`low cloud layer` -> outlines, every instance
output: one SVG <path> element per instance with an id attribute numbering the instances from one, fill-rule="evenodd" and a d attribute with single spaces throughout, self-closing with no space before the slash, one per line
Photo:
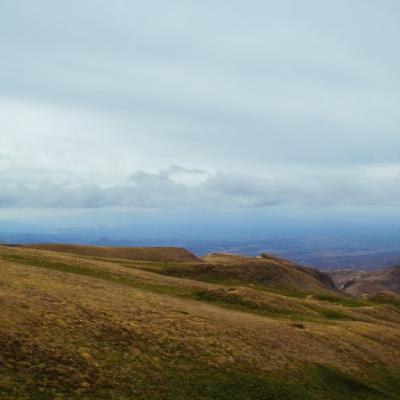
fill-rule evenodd
<path id="1" fill-rule="evenodd" d="M 378 206 L 399 204 L 400 126 L 400 54 L 397 50 L 400 33 L 400 2 L 395 0 L 371 1 L 271 0 L 233 1 L 210 1 L 192 2 L 152 0 L 145 2 L 121 0 L 71 0 L 67 2 L 13 0 L 0 2 L 0 15 L 6 16 L 0 25 L 0 44 L 2 51 L 2 67 L 0 77 L 0 208 L 93 208 L 123 207 L 134 208 L 263 208 L 278 205 L 363 205 Z M 187 169 L 172 164 L 197 167 Z"/>
<path id="2" fill-rule="evenodd" d="M 177 166 L 156 172 L 138 171 L 134 173 L 124 182 L 111 185 L 103 185 L 92 183 L 59 183 L 48 180 L 29 185 L 6 182 L 0 186 L 0 207 L 5 208 L 17 207 L 44 208 L 104 208 L 113 207 L 136 208 L 225 208 L 264 208 L 279 205 L 310 206 L 396 206 L 400 200 L 400 166 L 395 165 L 390 167 L 361 167 L 346 169 L 312 171 L 306 170 L 301 171 L 291 170 L 276 172 L 266 176 L 262 176 L 222 171 L 208 172 L 198 169 L 187 169 Z"/>

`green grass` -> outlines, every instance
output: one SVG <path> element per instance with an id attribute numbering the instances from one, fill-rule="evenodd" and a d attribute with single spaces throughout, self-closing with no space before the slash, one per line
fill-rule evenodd
<path id="1" fill-rule="evenodd" d="M 353 321 L 358 320 L 358 319 L 341 311 L 320 306 L 321 305 L 314 305 L 308 304 L 307 307 L 316 312 L 317 312 L 323 317 L 330 320 L 346 320 Z"/>
<path id="2" fill-rule="evenodd" d="M 324 301 L 331 303 L 339 304 L 348 307 L 354 307 L 352 308 L 360 307 L 364 307 L 370 305 L 371 303 L 365 300 L 358 299 L 354 298 L 347 298 L 343 296 L 323 295 L 313 295 L 313 298 L 317 300 Z"/>
<path id="3" fill-rule="evenodd" d="M 398 307 L 400 307 L 400 297 L 396 298 L 384 293 L 380 293 L 369 298 L 369 302 L 380 305 L 382 304 L 387 305 L 392 305 Z"/>
<path id="4" fill-rule="evenodd" d="M 283 382 L 276 378 L 264 374 L 251 372 L 243 372 L 236 369 L 229 369 L 225 371 L 203 371 L 196 372 L 190 375 L 182 375 L 178 374 L 173 377 L 170 382 L 170 387 L 165 399 L 172 400 L 184 400 L 188 399 L 195 400 L 284 400 L 310 400 L 314 398 L 304 389 L 293 383 Z M 171 383 L 174 388 L 171 390 Z"/>
<path id="5" fill-rule="evenodd" d="M 307 392 L 312 394 L 312 398 L 320 400 L 326 399 L 343 400 L 379 400 L 377 399 L 394 400 L 400 398 L 400 381 L 395 386 L 385 385 L 378 387 L 373 383 L 366 379 L 362 380 L 344 372 L 329 366 L 318 364 L 308 364 L 303 366 L 295 373 L 299 374 L 293 378 L 296 380 L 301 380 L 301 385 Z M 385 371 L 385 376 L 388 381 L 396 377 L 392 372 Z"/>
<path id="6" fill-rule="evenodd" d="M 239 295 L 218 291 L 199 290 L 192 293 L 191 297 L 197 300 L 208 302 L 225 308 L 252 313 L 272 318 L 287 319 L 294 321 L 321 322 L 321 320 L 343 320 L 354 321 L 358 319 L 340 311 L 323 307 L 318 305 L 305 305 L 311 310 L 318 313 L 320 316 L 313 317 L 294 311 L 282 309 L 278 310 L 275 308 L 268 307 L 268 304 L 259 304 L 243 298 Z"/>
<path id="7" fill-rule="evenodd" d="M 377 387 L 369 382 L 361 380 L 331 367 L 317 364 L 301 365 L 297 370 L 282 370 L 269 373 L 240 368 L 229 368 L 215 369 L 192 363 L 186 371 L 166 366 L 161 372 L 148 371 L 143 375 L 130 376 L 129 366 L 125 366 L 125 373 L 121 370 L 123 376 L 112 385 L 106 381 L 90 389 L 76 387 L 60 386 L 60 380 L 56 377 L 48 379 L 46 385 L 38 386 L 33 378 L 23 379 L 17 374 L 6 377 L 0 373 L 0 396 L 7 399 L 36 400 L 65 399 L 95 400 L 99 399 L 122 400 L 134 399 L 139 400 L 251 400 L 394 400 L 400 399 L 400 386 L 394 375 L 387 372 L 385 376 L 389 385 L 385 387 Z M 122 354 L 120 362 L 126 361 Z M 44 379 L 39 378 L 41 384 Z M 119 366 L 115 366 L 118 372 Z"/>
<path id="8" fill-rule="evenodd" d="M 251 288 L 262 291 L 280 295 L 287 297 L 289 297 L 299 299 L 303 299 L 307 298 L 308 294 L 308 293 L 297 290 L 290 288 L 277 287 L 273 287 L 262 285 L 252 285 Z"/>

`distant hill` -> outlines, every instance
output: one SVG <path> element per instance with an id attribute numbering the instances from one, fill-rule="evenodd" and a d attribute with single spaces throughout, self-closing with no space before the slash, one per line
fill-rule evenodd
<path id="1" fill-rule="evenodd" d="M 202 262 L 194 254 L 183 248 L 173 247 L 139 247 L 117 246 L 94 246 L 70 244 L 47 243 L 47 244 L 12 245 L 11 246 L 68 253 L 79 255 L 104 258 L 116 258 L 130 260 L 156 261 L 160 262 L 179 261 L 193 261 Z"/>
<path id="2" fill-rule="evenodd" d="M 222 253 L 212 253 L 199 258 L 181 248 L 116 248 L 62 245 L 22 246 L 0 246 L 0 400 L 101 400 L 105 399 L 166 400 L 400 400 L 400 298 L 386 292 L 364 301 L 335 289 L 329 276 L 269 254 L 252 257 Z"/>
<path id="3" fill-rule="evenodd" d="M 335 290 L 334 284 L 328 274 L 323 273 L 311 268 L 306 268 L 292 262 L 270 254 L 264 253 L 257 257 L 244 256 L 230 253 L 211 253 L 201 258 L 207 265 L 195 268 L 198 275 L 200 270 L 205 270 L 206 274 L 222 275 L 225 279 L 229 278 L 262 285 L 290 288 L 302 291 Z"/>
<path id="4" fill-rule="evenodd" d="M 332 271 L 330 274 L 337 287 L 346 292 L 355 296 L 370 295 L 374 295 L 381 292 L 390 291 L 400 294 L 400 265 L 377 270 L 357 271 L 352 270 Z"/>
<path id="5" fill-rule="evenodd" d="M 229 280 L 299 290 L 314 291 L 335 290 L 335 286 L 329 275 L 310 268 L 306 268 L 289 261 L 270 254 L 264 253 L 257 257 L 244 256 L 236 254 L 222 253 L 211 253 L 200 258 L 197 257 L 186 249 L 174 247 L 141 247 L 97 246 L 66 244 L 31 244 L 27 245 L 7 245 L 13 247 L 52 251 L 99 258 L 107 258 L 136 261 L 150 261 L 162 263 L 167 265 L 148 266 L 147 269 L 161 274 L 185 277 L 200 280 Z M 168 264 L 172 262 L 177 264 Z"/>

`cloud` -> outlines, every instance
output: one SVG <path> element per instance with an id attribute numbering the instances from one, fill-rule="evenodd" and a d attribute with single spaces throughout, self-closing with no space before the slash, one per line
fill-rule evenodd
<path id="1" fill-rule="evenodd" d="M 47 181 L 30 185 L 15 185 L 7 183 L 0 186 L 0 208 L 20 207 L 41 208 L 108 208 L 119 207 L 135 209 L 196 208 L 224 209 L 263 208 L 279 205 L 306 206 L 397 206 L 400 200 L 400 165 L 394 165 L 390 167 L 360 167 L 352 169 L 324 170 L 316 172 L 312 170 L 276 172 L 266 176 L 262 176 L 222 171 L 206 172 L 202 170 L 185 168 L 177 166 L 156 172 L 136 171 L 124 182 L 112 185 L 86 184 L 63 184 Z M 192 177 L 192 181 L 179 181 L 178 176 L 183 173 Z M 202 178 L 197 180 L 199 173 Z"/>
<path id="2" fill-rule="evenodd" d="M 2 50 L 2 73 L 0 77 L 0 207 L 101 208 L 113 207 L 156 208 L 164 207 L 263 208 L 278 205 L 398 205 L 400 148 L 399 80 L 400 56 L 395 50 L 400 32 L 400 2 L 392 0 L 377 4 L 360 0 L 327 2 L 312 0 L 252 1 L 250 5 L 242 1 L 232 0 L 228 9 L 223 1 L 192 2 L 151 0 L 147 2 L 91 0 L 59 3 L 49 0 L 25 1 L 0 2 L 0 14 L 7 16 L 0 26 L 0 43 Z M 195 164 L 195 169 L 182 167 Z"/>
<path id="3" fill-rule="evenodd" d="M 75 1 L 55 5 L 54 1 L 43 0 L 30 4 L 20 0 L 0 4 L 0 12 L 8 18 L 0 25 L 0 42 L 3 53 L 0 81 L 2 104 L 13 99 L 15 112 L 5 109 L 0 118 L 0 136 L 5 138 L 2 147 L 12 144 L 15 136 L 36 139 L 49 154 L 58 153 L 52 162 L 55 168 L 64 144 L 69 154 L 88 155 L 72 163 L 82 169 L 88 164 L 104 163 L 110 146 L 114 154 L 113 169 L 121 162 L 126 166 L 120 177 L 135 169 L 166 168 L 170 163 L 194 164 L 206 169 L 231 169 L 232 158 L 243 171 L 267 173 L 271 163 L 325 164 L 390 163 L 400 161 L 398 128 L 400 121 L 398 110 L 400 56 L 394 50 L 399 33 L 399 5 L 392 0 L 378 6 L 370 2 L 340 0 L 327 5 L 315 0 L 295 1 L 253 1 L 251 6 L 239 1 L 233 1 L 228 13 L 225 2 L 150 1 L 145 4 L 135 1 Z M 81 141 L 83 146 L 72 146 L 70 140 Z M 105 171 L 95 166 L 98 176 Z M 33 142 L 31 154 L 37 151 Z"/>

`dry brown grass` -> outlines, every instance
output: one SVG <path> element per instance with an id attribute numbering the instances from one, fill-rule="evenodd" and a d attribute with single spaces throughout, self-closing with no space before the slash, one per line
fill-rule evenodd
<path id="1" fill-rule="evenodd" d="M 90 246 L 71 244 L 58 244 L 51 243 L 47 244 L 13 245 L 19 247 L 53 251 L 94 257 L 113 258 L 132 260 L 157 261 L 160 262 L 201 261 L 197 257 L 186 249 L 174 247 L 134 247 L 112 246 Z"/>
<path id="2" fill-rule="evenodd" d="M 382 385 L 382 378 L 376 371 L 395 371 L 400 365 L 400 310 L 396 306 L 360 303 L 358 307 L 348 307 L 311 296 L 300 298 L 243 286 L 234 287 L 161 274 L 143 270 L 144 264 L 101 261 L 75 255 L 34 249 L 0 247 L 0 391 L 20 399 L 84 398 L 164 398 L 171 373 L 188 377 L 198 371 L 221 371 L 235 369 L 274 376 L 310 363 L 329 366 L 373 385 Z M 211 298 L 191 297 L 192 293 L 211 293 Z M 335 315 L 345 315 L 350 318 L 331 318 L 326 310 Z M 87 276 L 85 271 L 100 271 L 97 275 Z M 325 394 L 320 398 L 337 400 Z M 29 397 L 29 389 L 38 397 Z"/>

